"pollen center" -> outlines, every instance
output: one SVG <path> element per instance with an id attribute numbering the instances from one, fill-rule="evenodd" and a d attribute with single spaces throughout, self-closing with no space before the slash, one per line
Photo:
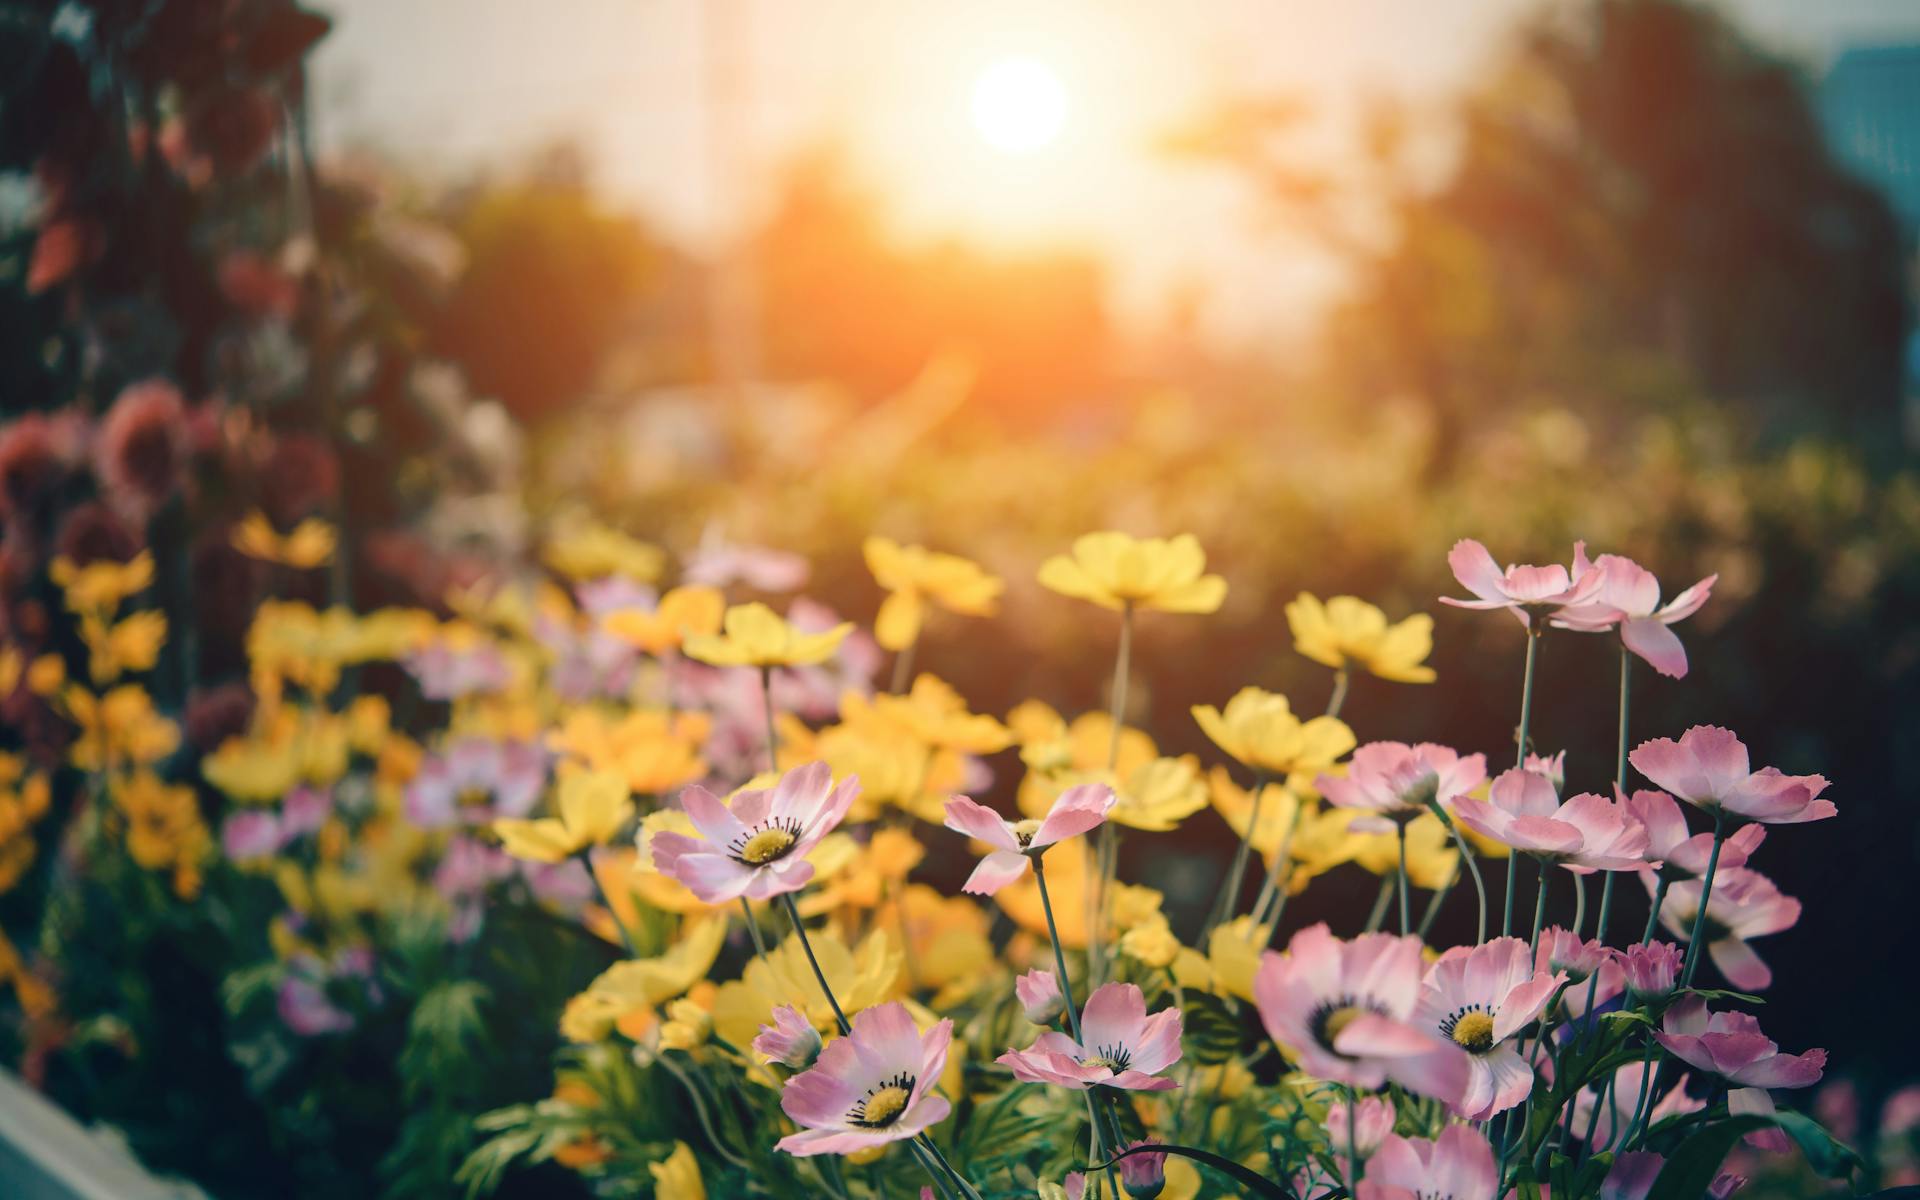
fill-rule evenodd
<path id="1" fill-rule="evenodd" d="M 795 836 L 786 830 L 779 828 L 768 828 L 752 836 L 740 849 L 738 858 L 750 865 L 763 865 L 780 857 L 793 847 L 796 841 Z"/>
<path id="2" fill-rule="evenodd" d="M 1449 1036 L 1459 1045 L 1477 1054 L 1492 1048 L 1494 1024 L 1492 1017 L 1483 1012 L 1476 1011 L 1463 1014 L 1455 1024 Z"/>
<path id="3" fill-rule="evenodd" d="M 465 807 L 478 807 L 487 805 L 492 797 L 490 790 L 484 787 L 475 786 L 466 788 L 459 792 L 455 799 L 458 806 Z"/>
<path id="4" fill-rule="evenodd" d="M 884 1127 L 893 1123 L 905 1109 L 910 1093 L 900 1086 L 887 1086 L 875 1092 L 867 1098 L 858 1118 L 858 1124 L 874 1127 Z"/>
<path id="5" fill-rule="evenodd" d="M 1012 830 L 1019 844 L 1023 848 L 1028 847 L 1040 828 L 1041 821 L 1034 819 L 1026 819 L 1012 824 Z"/>
<path id="6" fill-rule="evenodd" d="M 1331 1049 L 1341 1033 L 1356 1019 L 1367 1014 L 1367 1009 L 1354 1005 L 1348 1005 L 1332 1011 L 1325 1019 L 1322 1028 L 1322 1040 Z"/>

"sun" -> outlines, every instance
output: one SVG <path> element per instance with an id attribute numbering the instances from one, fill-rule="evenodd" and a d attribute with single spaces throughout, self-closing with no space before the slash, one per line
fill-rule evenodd
<path id="1" fill-rule="evenodd" d="M 977 131 L 988 144 L 1003 152 L 1021 154 L 1036 152 L 1055 141 L 1064 127 L 1068 95 L 1058 76 L 1042 62 L 1024 57 L 1009 57 L 993 62 L 979 76 L 972 90 L 971 109 Z"/>

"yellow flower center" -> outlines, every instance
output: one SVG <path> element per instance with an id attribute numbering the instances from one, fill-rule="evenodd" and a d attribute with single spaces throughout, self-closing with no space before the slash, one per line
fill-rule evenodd
<path id="1" fill-rule="evenodd" d="M 1041 825 L 1041 821 L 1036 819 L 1026 819 L 1013 824 L 1012 829 L 1020 846 L 1024 848 L 1028 847 Z"/>
<path id="2" fill-rule="evenodd" d="M 491 799 L 491 792 L 485 787 L 469 787 L 459 792 L 456 798 L 457 805 L 464 807 L 480 807 L 488 804 Z"/>
<path id="3" fill-rule="evenodd" d="M 763 865 L 780 857 L 792 848 L 797 840 L 793 834 L 782 828 L 768 828 L 750 837 L 739 851 L 739 859 L 750 865 Z"/>
<path id="4" fill-rule="evenodd" d="M 1457 1044 L 1475 1053 L 1484 1052 L 1493 1046 L 1494 1019 L 1485 1012 L 1473 1011 L 1465 1014 L 1456 1021 L 1450 1035 Z"/>
<path id="5" fill-rule="evenodd" d="M 857 1120 L 859 1124 L 875 1127 L 884 1127 L 894 1122 L 904 1110 L 910 1097 L 909 1090 L 899 1086 L 886 1086 L 868 1096 Z"/>
<path id="6" fill-rule="evenodd" d="M 1356 1019 L 1367 1014 L 1368 1010 L 1353 1004 L 1333 1010 L 1326 1018 L 1323 1025 L 1323 1040 L 1330 1049 L 1336 1041 L 1340 1033 Z"/>

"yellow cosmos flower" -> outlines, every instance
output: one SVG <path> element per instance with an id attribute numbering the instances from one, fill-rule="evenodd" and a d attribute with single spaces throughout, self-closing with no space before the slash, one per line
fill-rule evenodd
<path id="1" fill-rule="evenodd" d="M 167 621 L 163 614 L 154 609 L 135 613 L 116 623 L 110 623 L 94 613 L 83 614 L 80 621 L 80 634 L 88 648 L 90 677 L 96 686 L 105 684 L 125 673 L 152 670 L 167 634 Z"/>
<path id="2" fill-rule="evenodd" d="M 707 1194 L 700 1174 L 696 1157 L 686 1143 L 676 1141 L 672 1154 L 662 1162 L 648 1164 L 648 1170 L 654 1179 L 654 1200 L 707 1200 Z"/>
<path id="3" fill-rule="evenodd" d="M 492 826 L 507 853 L 518 858 L 553 864 L 614 838 L 633 815 L 633 805 L 623 779 L 612 772 L 582 771 L 563 776 L 557 784 L 557 817 L 528 820 L 499 819 Z"/>
<path id="4" fill-rule="evenodd" d="M 932 1005 L 938 1009 L 958 1004 L 995 973 L 997 961 L 989 933 L 992 920 L 986 911 L 968 897 L 944 896 L 928 885 L 915 884 L 906 887 L 895 902 L 897 927 L 903 929 L 908 949 L 904 956 L 911 990 L 933 990 Z"/>
<path id="5" fill-rule="evenodd" d="M 707 1043 L 712 1031 L 712 1008 L 718 988 L 709 981 L 703 980 L 696 983 L 688 996 L 669 1002 L 666 1008 L 666 1018 L 660 1025 L 659 1042 L 662 1049 L 689 1051 Z"/>
<path id="6" fill-rule="evenodd" d="M 928 746 L 976 754 L 992 754 L 1012 744 L 1013 733 L 991 716 L 969 712 L 964 699 L 949 685 L 929 673 L 919 675 L 906 696 L 881 694 L 868 699 L 850 691 L 841 701 L 842 721 L 857 725 L 869 718 L 889 724 L 903 734 Z"/>
<path id="7" fill-rule="evenodd" d="M 1254 927 L 1251 915 L 1244 915 L 1215 927 L 1209 936 L 1207 957 L 1214 991 L 1219 994 L 1235 997 L 1250 1003 L 1254 1001 L 1253 984 L 1266 943 L 1266 927 Z"/>
<path id="8" fill-rule="evenodd" d="M 570 1002 L 567 1035 L 573 1041 L 595 1041 L 603 1039 L 622 1016 L 639 1009 L 652 1009 L 687 992 L 710 971 L 725 937 L 727 923 L 723 918 L 711 917 L 688 924 L 680 940 L 660 956 L 617 963 L 595 978 L 583 993 Z M 587 1037 L 573 1036 L 580 1033 L 598 1034 Z"/>
<path id="9" fill-rule="evenodd" d="M 298 779 L 299 764 L 290 744 L 253 737 L 235 737 L 227 740 L 201 763 L 203 778 L 231 799 L 242 802 L 264 803 L 275 800 L 291 791 Z"/>
<path id="10" fill-rule="evenodd" d="M 662 596 L 652 611 L 635 608 L 623 608 L 608 614 L 601 623 L 606 632 L 650 654 L 659 655 L 679 648 L 687 638 L 712 636 L 720 630 L 726 604 L 723 593 L 712 587 L 693 585 L 671 589 Z"/>
<path id="11" fill-rule="evenodd" d="M 545 563 L 558 573 L 575 582 L 592 581 L 617 576 L 648 584 L 658 578 L 665 565 L 665 554 L 660 548 L 599 523 L 587 521 L 578 523 L 549 539 L 544 552 Z"/>
<path id="12" fill-rule="evenodd" d="M 1357 664 L 1380 678 L 1407 683 L 1430 683 L 1437 674 L 1423 663 L 1431 652 L 1433 619 L 1426 613 L 1415 614 L 1391 626 L 1380 608 L 1353 596 L 1335 596 L 1324 603 L 1304 591 L 1285 610 L 1299 654 L 1338 670 Z"/>
<path id="13" fill-rule="evenodd" d="M 720 984 L 714 1008 L 714 1033 L 735 1046 L 748 1046 L 761 1025 L 770 1023 L 775 1005 L 792 1003 L 818 1030 L 834 1028 L 834 1014 L 796 937 L 790 937 L 763 956 L 750 960 L 740 979 Z M 832 931 L 809 932 L 810 942 L 831 988 L 845 1011 L 854 1012 L 895 997 L 902 973 L 903 961 L 901 951 L 884 930 L 873 930 L 854 951 Z"/>
<path id="14" fill-rule="evenodd" d="M 814 665 L 830 659 L 854 626 L 848 621 L 822 633 L 804 634 L 762 602 L 754 602 L 727 608 L 723 620 L 723 634 L 688 637 L 683 650 L 689 656 L 712 665 L 761 667 Z"/>
<path id="15" fill-rule="evenodd" d="M 1273 864 L 1293 833 L 1302 808 L 1302 801 L 1290 788 L 1278 783 L 1269 783 L 1262 789 L 1257 824 L 1249 840 L 1252 847 L 1267 864 Z M 1226 767 L 1215 766 L 1208 777 L 1211 804 L 1240 839 L 1248 839 L 1248 827 L 1254 816 L 1253 793 L 1236 785 Z"/>
<path id="16" fill-rule="evenodd" d="M 580 762 L 592 770 L 615 773 L 625 780 L 629 790 L 638 794 L 663 794 L 706 776 L 707 764 L 698 752 L 710 729 L 710 717 L 703 713 L 670 714 L 651 710 L 634 711 L 614 719 L 598 708 L 580 708 L 567 715 L 559 729 L 548 735 L 547 744 L 558 753 Z"/>
<path id="17" fill-rule="evenodd" d="M 129 597 L 150 587 L 154 576 L 154 563 L 150 553 L 144 550 L 125 563 L 102 559 L 80 568 L 65 556 L 57 557 L 50 564 L 49 573 L 54 583 L 62 589 L 68 610 L 75 612 L 111 612 Z"/>
<path id="18" fill-rule="evenodd" d="M 423 644 L 433 634 L 436 624 L 431 616 L 418 610 L 386 609 L 363 615 L 338 606 L 319 611 L 301 602 L 268 600 L 261 603 L 247 632 L 246 645 L 254 690 L 269 705 L 282 696 L 284 683 L 291 682 L 316 697 L 326 695 L 338 684 L 342 667 L 353 664 L 398 659 Z"/>
<path id="19" fill-rule="evenodd" d="M 61 694 L 61 705 L 81 733 L 68 750 L 70 763 L 83 771 L 99 771 L 120 763 L 146 766 L 172 754 L 180 742 L 179 726 L 158 714 L 148 693 L 136 684 L 120 685 L 97 697 L 84 689 L 70 685 Z"/>
<path id="20" fill-rule="evenodd" d="M 66 673 L 64 661 L 57 654 L 47 654 L 36 657 L 28 666 L 25 673 L 25 680 L 29 691 L 38 696 L 49 697 L 59 691 L 66 681 Z"/>
<path id="21" fill-rule="evenodd" d="M 1179 941 L 1164 918 L 1139 924 L 1120 937 L 1120 948 L 1123 953 L 1150 968 L 1159 969 L 1170 966 L 1182 948 Z"/>
<path id="22" fill-rule="evenodd" d="M 861 780 L 861 794 L 849 811 L 846 821 L 855 823 L 873 820 L 890 804 L 936 825 L 944 821 L 944 803 L 962 784 L 966 769 L 965 757 L 958 752 L 926 746 L 909 737 L 890 721 L 860 719 L 859 714 L 873 711 L 863 701 L 846 710 L 857 717 L 812 734 L 796 720 L 782 719 L 780 733 L 782 766 L 787 769 L 816 759 L 828 762 L 837 778 L 855 775 Z"/>
<path id="23" fill-rule="evenodd" d="M 1167 539 L 1156 538 L 1138 539 L 1121 532 L 1110 531 L 1083 535 L 1074 542 L 1071 555 L 1052 556 L 1041 565 L 1038 581 L 1049 590 L 1118 611 L 1127 606 L 1171 612 L 1203 614 L 1217 611 L 1225 599 L 1228 584 L 1218 575 L 1205 575 L 1205 553 L 1190 533 Z"/>
<path id="24" fill-rule="evenodd" d="M 236 550 L 252 558 L 295 569 L 314 569 L 330 563 L 336 548 L 337 536 L 333 526 L 315 516 L 302 520 L 284 536 L 278 533 L 263 512 L 255 510 L 234 527 L 230 542 Z"/>
<path id="25" fill-rule="evenodd" d="M 1025 816 L 1041 820 L 1061 790 L 1081 783 L 1100 782 L 1113 786 L 1117 800 L 1108 818 L 1122 825 L 1151 832 L 1165 832 L 1176 828 L 1182 820 L 1209 805 L 1209 789 L 1194 755 L 1155 758 L 1117 776 L 1103 771 L 1057 773 L 1043 776 L 1035 789 L 1023 789 L 1017 798 Z"/>
<path id="26" fill-rule="evenodd" d="M 1063 777 L 1080 783 L 1087 774 L 1105 771 L 1113 741 L 1111 716 L 1104 712 L 1084 713 L 1069 724 L 1049 706 L 1037 700 L 1025 701 L 1009 713 L 1007 723 L 1021 747 L 1021 758 L 1029 769 L 1022 781 L 1018 797 L 1019 808 L 1028 816 L 1041 816 L 1065 785 Z M 1151 737 L 1139 729 L 1123 725 L 1119 739 L 1115 774 L 1126 778 L 1158 757 L 1158 749 Z"/>
<path id="27" fill-rule="evenodd" d="M 1215 744 L 1245 765 L 1283 776 L 1303 775 L 1309 780 L 1356 746 L 1356 739 L 1349 726 L 1335 718 L 1322 715 L 1303 722 L 1291 712 L 1286 697 L 1255 687 L 1244 687 L 1229 700 L 1223 711 L 1212 706 L 1195 706 L 1190 711 L 1199 725 Z"/>
<path id="28" fill-rule="evenodd" d="M 23 677 L 26 665 L 24 658 L 18 649 L 12 646 L 0 647 L 0 697 L 10 696 L 17 688 Z"/>
<path id="29" fill-rule="evenodd" d="M 387 743 L 391 732 L 391 708 L 385 697 L 375 693 L 357 695 L 348 705 L 342 716 L 348 744 L 354 752 L 370 758 L 376 757 Z"/>
<path id="30" fill-rule="evenodd" d="M 871 536 L 866 539 L 862 551 L 874 579 L 889 593 L 875 620 L 875 638 L 884 649 L 898 652 L 917 641 L 927 600 L 959 615 L 992 616 L 1005 583 L 965 558 L 912 546 L 903 546 L 885 537 Z"/>
<path id="31" fill-rule="evenodd" d="M 115 807 L 126 822 L 126 844 L 129 857 L 146 870 L 172 870 L 175 892 L 185 900 L 194 897 L 201 883 L 201 862 L 212 846 L 192 787 L 166 784 L 149 771 L 141 771 L 115 782 L 110 791 Z"/>

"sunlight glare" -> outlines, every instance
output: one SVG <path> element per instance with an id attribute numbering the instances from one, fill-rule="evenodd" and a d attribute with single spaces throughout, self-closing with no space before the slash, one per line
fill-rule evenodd
<path id="1" fill-rule="evenodd" d="M 1064 125 L 1067 105 L 1066 91 L 1057 75 L 1041 62 L 1028 58 L 1005 58 L 991 64 L 979 77 L 972 91 L 972 113 L 977 131 L 988 144 L 1003 152 L 1021 154 L 1038 151 L 1056 140 Z"/>

